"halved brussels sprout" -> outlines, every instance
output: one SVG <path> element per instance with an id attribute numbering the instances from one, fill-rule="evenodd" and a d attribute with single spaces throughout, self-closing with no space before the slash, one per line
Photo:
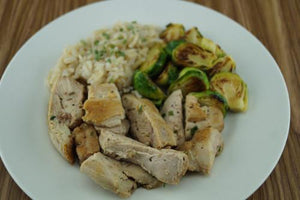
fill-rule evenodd
<path id="1" fill-rule="evenodd" d="M 216 74 L 222 72 L 234 72 L 236 68 L 236 66 L 235 62 L 232 58 L 231 56 L 226 56 L 219 58 L 214 62 L 214 66 L 211 69 L 206 72 L 209 77 L 211 77 Z"/>
<path id="2" fill-rule="evenodd" d="M 203 37 L 203 36 L 199 31 L 197 27 L 192 27 L 192 28 L 188 30 L 185 34 L 184 38 L 186 41 L 197 45 L 200 46 L 201 42 L 201 40 Z"/>
<path id="3" fill-rule="evenodd" d="M 181 39 L 184 35 L 185 33 L 185 29 L 183 25 L 181 24 L 177 24 L 171 23 L 167 25 L 165 30 L 160 34 L 160 38 L 164 40 L 166 42 L 168 42 Z"/>
<path id="4" fill-rule="evenodd" d="M 134 89 L 138 91 L 141 95 L 152 100 L 159 101 L 161 100 L 162 102 L 166 97 L 166 96 L 162 90 L 143 72 L 137 69 L 134 75 L 133 80 Z"/>
<path id="5" fill-rule="evenodd" d="M 248 91 L 246 83 L 240 78 L 240 76 L 234 73 L 226 72 L 222 72 L 213 76 L 210 83 L 211 90 L 219 92 L 220 94 L 224 96 L 228 103 L 229 107 L 230 110 L 234 112 L 243 112 L 247 110 L 248 104 Z"/>
<path id="6" fill-rule="evenodd" d="M 187 67 L 183 68 L 180 72 L 178 77 L 180 78 L 181 77 L 188 72 L 194 71 L 198 72 L 200 70 L 197 68 L 190 67 Z"/>
<path id="7" fill-rule="evenodd" d="M 169 56 L 172 56 L 172 53 L 175 48 L 182 43 L 186 42 L 183 40 L 175 40 L 177 41 L 172 41 L 168 43 L 165 49 L 165 50 Z"/>
<path id="8" fill-rule="evenodd" d="M 178 71 L 177 67 L 172 64 L 172 62 L 168 62 L 168 63 L 164 70 L 163 71 L 156 80 L 156 83 L 161 86 L 164 86 L 169 85 L 175 81 L 178 77 Z"/>
<path id="9" fill-rule="evenodd" d="M 226 53 L 222 50 L 220 46 L 216 44 L 211 40 L 207 38 L 204 38 L 202 34 L 199 31 L 197 27 L 193 27 L 186 32 L 185 37 L 184 37 L 186 41 L 197 45 L 205 50 L 209 51 L 209 52 L 213 53 L 218 57 L 222 57 L 226 55 Z"/>
<path id="10" fill-rule="evenodd" d="M 218 108 L 222 111 L 224 117 L 225 117 L 228 109 L 228 104 L 226 100 L 220 93 L 213 91 L 207 90 L 207 91 L 196 93 L 191 93 L 191 95 L 196 96 L 201 106 L 205 105 L 206 106 L 214 106 Z"/>
<path id="11" fill-rule="evenodd" d="M 162 69 L 163 70 L 167 57 L 167 55 L 164 49 L 162 44 L 156 44 L 158 45 L 154 45 L 149 51 L 145 62 L 141 65 L 140 69 L 141 71 L 146 73 L 150 77 L 154 77 L 161 73 Z"/>
<path id="12" fill-rule="evenodd" d="M 202 39 L 199 46 L 204 49 L 210 52 L 215 54 L 218 57 L 222 57 L 226 55 L 226 53 L 222 50 L 220 46 L 216 44 L 211 40 L 207 38 L 202 38 Z"/>
<path id="13" fill-rule="evenodd" d="M 207 77 L 205 73 L 199 69 L 193 68 L 185 68 L 185 73 L 180 77 L 173 83 L 170 86 L 168 90 L 168 92 L 169 94 L 174 91 L 180 88 L 184 96 L 191 92 L 197 92 L 204 91 L 209 89 L 209 82 Z"/>
<path id="14" fill-rule="evenodd" d="M 194 44 L 185 42 L 178 45 L 172 52 L 172 60 L 175 64 L 186 67 L 196 67 L 203 70 L 207 70 L 211 68 L 213 65 L 213 63 L 217 58 L 214 54 L 204 50 L 200 47 Z"/>

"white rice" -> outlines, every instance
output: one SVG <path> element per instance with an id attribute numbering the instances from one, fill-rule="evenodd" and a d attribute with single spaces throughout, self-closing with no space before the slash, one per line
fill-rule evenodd
<path id="1" fill-rule="evenodd" d="M 150 47 L 159 42 L 163 42 L 159 38 L 160 29 L 158 27 L 150 25 L 141 25 L 135 22 L 126 22 L 124 23 L 117 23 L 112 28 L 102 29 L 94 32 L 94 34 L 90 37 L 64 49 L 63 53 L 55 67 L 51 71 L 48 77 L 48 83 L 51 89 L 54 82 L 61 76 L 66 76 L 84 80 L 89 84 L 109 82 L 115 82 L 119 89 L 127 88 L 131 85 L 133 72 L 140 64 L 144 62 L 147 54 Z"/>

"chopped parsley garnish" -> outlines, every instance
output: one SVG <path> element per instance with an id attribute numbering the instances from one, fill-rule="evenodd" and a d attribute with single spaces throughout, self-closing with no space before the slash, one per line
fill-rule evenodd
<path id="1" fill-rule="evenodd" d="M 132 21 L 133 24 L 136 24 L 138 22 L 136 21 Z"/>
<path id="2" fill-rule="evenodd" d="M 113 83 L 114 81 L 114 79 L 112 77 L 109 81 L 109 83 Z"/>
<path id="3" fill-rule="evenodd" d="M 195 125 L 191 130 L 191 135 L 193 136 L 196 132 L 198 129 L 197 125 L 196 127 Z"/>
<path id="4" fill-rule="evenodd" d="M 174 114 L 174 112 L 172 110 L 168 112 L 169 117 L 170 116 L 173 116 Z"/>
<path id="5" fill-rule="evenodd" d="M 163 119 L 166 115 L 164 112 L 162 115 Z"/>
<path id="6" fill-rule="evenodd" d="M 94 51 L 95 56 L 95 60 L 98 61 L 104 56 L 105 52 L 104 50 L 99 51 L 97 50 Z"/>
<path id="7" fill-rule="evenodd" d="M 143 105 L 140 105 L 138 109 L 138 113 L 141 114 L 143 110 Z"/>
<path id="8" fill-rule="evenodd" d="M 142 42 L 146 42 L 148 40 L 146 38 L 142 38 Z"/>
<path id="9" fill-rule="evenodd" d="M 110 35 L 105 32 L 102 33 L 103 37 L 105 37 L 107 40 L 110 39 Z"/>
<path id="10" fill-rule="evenodd" d="M 123 32 L 124 29 L 122 28 L 118 29 L 121 31 L 119 32 Z"/>
<path id="11" fill-rule="evenodd" d="M 84 46 L 88 45 L 86 44 L 88 43 L 84 40 L 80 40 L 81 44 Z"/>
<path id="12" fill-rule="evenodd" d="M 106 62 L 111 63 L 111 59 L 109 57 L 106 61 Z"/>
<path id="13" fill-rule="evenodd" d="M 112 48 L 115 48 L 115 45 L 114 44 L 110 44 L 111 49 Z"/>
<path id="14" fill-rule="evenodd" d="M 117 56 L 121 56 L 125 57 L 125 53 L 122 51 L 118 50 L 116 53 Z"/>
<path id="15" fill-rule="evenodd" d="M 98 45 L 99 44 L 99 40 L 95 40 L 94 43 L 94 45 Z"/>
<path id="16" fill-rule="evenodd" d="M 134 28 L 134 26 L 130 24 L 130 25 L 127 26 L 128 31 L 129 30 L 133 30 Z"/>
<path id="17" fill-rule="evenodd" d="M 123 44 L 126 44 L 127 43 L 127 39 L 124 39 L 123 42 Z"/>
<path id="18" fill-rule="evenodd" d="M 119 36 L 118 39 L 121 40 L 125 38 L 123 36 Z"/>
<path id="19" fill-rule="evenodd" d="M 50 119 L 51 121 L 55 119 L 57 117 L 55 116 L 51 116 Z"/>

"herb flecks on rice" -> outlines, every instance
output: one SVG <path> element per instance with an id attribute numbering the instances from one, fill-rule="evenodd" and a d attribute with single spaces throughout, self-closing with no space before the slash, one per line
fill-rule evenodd
<path id="1" fill-rule="evenodd" d="M 144 62 L 149 49 L 152 46 L 156 43 L 161 42 L 159 35 L 160 30 L 158 27 L 149 25 L 141 25 L 134 21 L 133 22 L 119 23 L 115 24 L 112 28 L 98 30 L 90 37 L 84 40 L 80 40 L 77 44 L 66 48 L 54 69 L 50 72 L 48 79 L 49 86 L 52 87 L 52 85 L 57 78 L 62 75 L 72 77 L 76 79 L 84 79 L 88 84 L 110 82 L 114 81 L 120 90 L 131 85 L 132 76 L 134 71 L 140 64 Z"/>

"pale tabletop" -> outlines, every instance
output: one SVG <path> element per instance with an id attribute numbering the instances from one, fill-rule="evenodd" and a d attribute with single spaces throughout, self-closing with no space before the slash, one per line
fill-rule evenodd
<path id="1" fill-rule="evenodd" d="M 259 39 L 271 53 L 277 62 L 285 78 L 289 92 L 291 104 L 291 122 L 289 135 L 286 146 L 279 162 L 270 176 L 264 183 L 249 199 L 287 199 L 300 200 L 300 0 L 196 0 L 197 3 L 207 6 L 224 14 L 241 24 Z M 0 77 L 13 56 L 26 41 L 34 34 L 45 25 L 59 16 L 78 7 L 94 2 L 93 0 L 20 0 L 0 0 Z M 6 170 L 0 159 L 0 199 L 20 199 L 18 200 L 30 199 L 15 183 Z"/>

